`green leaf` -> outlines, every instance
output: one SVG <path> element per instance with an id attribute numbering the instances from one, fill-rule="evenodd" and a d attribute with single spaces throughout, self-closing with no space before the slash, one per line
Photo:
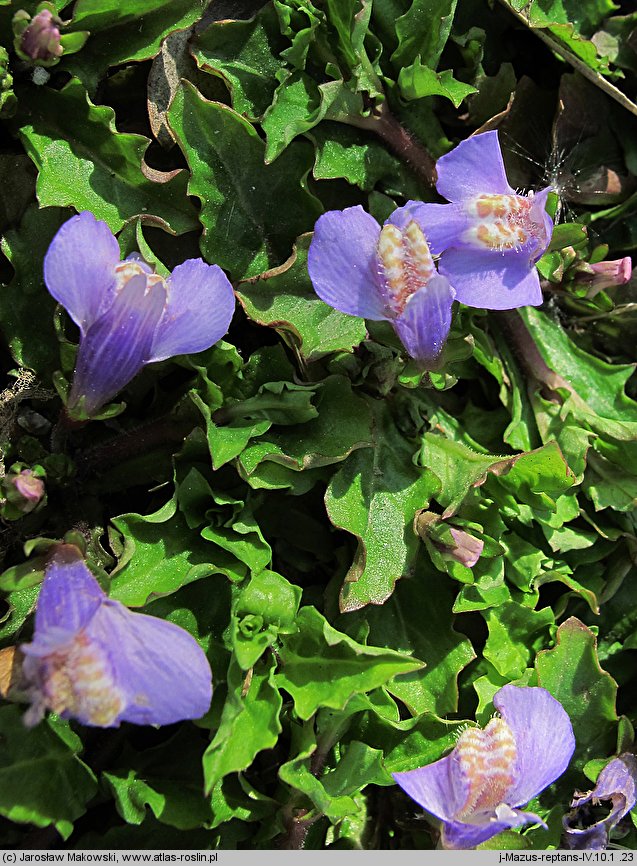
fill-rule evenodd
<path id="1" fill-rule="evenodd" d="M 146 819 L 148 807 L 159 822 L 183 830 L 190 830 L 211 825 L 212 819 L 210 802 L 204 795 L 204 783 L 201 763 L 204 745 L 200 738 L 194 737 L 191 728 L 183 727 L 167 742 L 142 752 L 127 748 L 119 759 L 121 766 L 114 770 L 104 773 L 103 777 L 114 796 L 117 811 L 128 824 L 140 824 Z"/>
<path id="2" fill-rule="evenodd" d="M 593 501 L 596 510 L 602 510 L 609 507 L 618 511 L 632 512 L 637 504 L 637 464 L 634 459 L 634 455 L 627 454 L 625 449 L 597 440 L 587 455 L 587 470 L 582 487 Z M 620 458 L 633 456 L 633 460 Z M 609 455 L 610 459 L 604 456 L 604 452 Z M 626 447 L 635 443 L 625 443 Z"/>
<path id="3" fill-rule="evenodd" d="M 633 365 L 608 363 L 587 353 L 570 339 L 560 325 L 553 321 L 544 313 L 532 307 L 524 307 L 519 311 L 542 357 L 550 369 L 558 374 L 554 387 L 563 390 L 565 398 L 562 416 L 568 411 L 606 439 L 608 435 L 621 440 L 632 441 L 637 434 L 636 410 L 637 403 L 625 395 L 625 384 L 633 373 Z"/>
<path id="4" fill-rule="evenodd" d="M 367 744 L 359 741 L 349 741 L 334 769 L 320 779 L 328 793 L 332 796 L 350 796 L 370 784 L 381 785 L 394 785 L 393 779 L 384 767 L 382 750 L 370 748 Z"/>
<path id="5" fill-rule="evenodd" d="M 369 625 L 369 641 L 378 646 L 387 646 L 426 662 L 427 669 L 403 675 L 387 684 L 386 689 L 401 700 L 414 716 L 428 711 L 443 716 L 458 710 L 458 674 L 476 657 L 470 641 L 453 629 L 452 603 L 453 595 L 451 586 L 435 572 L 422 570 L 410 579 L 401 580 L 390 598 L 380 607 L 371 606 L 356 614 L 347 614 L 343 619 L 344 624 L 365 619 Z M 426 603 L 423 608 L 423 596 L 426 592 Z"/>
<path id="6" fill-rule="evenodd" d="M 607 57 L 610 62 L 622 68 L 631 70 L 633 72 L 637 71 L 637 56 L 631 45 L 631 34 L 634 30 L 637 23 L 637 13 L 633 12 L 626 15 L 619 15 L 608 18 L 603 22 L 602 29 L 595 34 L 594 40 L 600 54 Z"/>
<path id="7" fill-rule="evenodd" d="M 221 525 L 214 523 L 201 530 L 201 537 L 208 541 L 212 542 L 224 551 L 226 551 L 248 567 L 252 574 L 257 574 L 270 564 L 272 556 L 271 548 L 263 536 L 250 507 L 247 506 L 238 510 Z"/>
<path id="8" fill-rule="evenodd" d="M 538 684 L 549 691 L 562 705 L 572 721 L 576 741 L 575 766 L 581 769 L 591 758 L 610 754 L 614 749 L 618 719 L 615 707 L 617 685 L 611 676 L 601 668 L 598 661 L 595 636 L 585 625 L 572 616 L 558 628 L 555 648 L 538 653 L 535 666 L 538 676 Z"/>
<path id="9" fill-rule="evenodd" d="M 217 732 L 205 753 L 203 760 L 205 787 L 208 792 L 224 777 L 230 773 L 241 771 L 249 767 L 258 753 L 275 746 L 281 729 L 279 718 L 282 700 L 274 680 L 275 662 L 273 658 L 265 662 L 258 662 L 249 678 L 244 680 L 243 673 L 233 660 L 228 671 L 228 693 Z"/>
<path id="10" fill-rule="evenodd" d="M 304 69 L 307 61 L 308 54 L 313 42 L 317 44 L 320 50 L 328 50 L 326 30 L 325 24 L 326 20 L 325 12 L 316 8 L 310 0 L 274 0 L 273 4 L 278 16 L 281 33 L 292 43 L 282 54 L 288 64 L 295 69 Z"/>
<path id="11" fill-rule="evenodd" d="M 74 7 L 71 31 L 91 31 L 87 49 L 69 59 L 64 56 L 63 66 L 66 71 L 78 76 L 92 93 L 99 80 L 110 67 L 134 61 L 142 61 L 153 57 L 158 53 L 162 41 L 171 31 L 186 29 L 204 13 L 206 5 L 204 0 L 127 0 L 124 4 L 118 0 L 78 0 Z"/>
<path id="12" fill-rule="evenodd" d="M 128 606 L 143 606 L 155 597 L 170 594 L 189 583 L 216 573 L 221 573 L 233 580 L 240 579 L 246 574 L 244 566 L 237 574 L 237 565 L 235 557 L 201 540 L 196 533 L 190 532 L 183 516 L 177 512 L 175 500 L 171 500 L 154 514 L 143 516 L 132 512 L 112 519 L 113 526 L 124 536 L 122 542 L 112 538 L 121 550 L 118 564 L 111 576 L 110 595 Z"/>
<path id="13" fill-rule="evenodd" d="M 421 64 L 419 56 L 411 66 L 402 68 L 399 75 L 399 85 L 402 96 L 408 100 L 415 100 L 432 96 L 443 96 L 450 100 L 457 109 L 468 95 L 478 92 L 476 88 L 455 79 L 451 70 L 446 70 L 439 73 L 428 67 Z"/>
<path id="14" fill-rule="evenodd" d="M 70 834 L 74 821 L 86 812 L 87 802 L 97 793 L 97 784 L 93 772 L 77 757 L 82 748 L 81 740 L 65 723 L 52 716 L 27 733 L 23 721 L 21 708 L 11 705 L 0 707 L 0 814 L 12 821 L 44 827 L 54 824 L 65 840 Z"/>
<path id="15" fill-rule="evenodd" d="M 573 24 L 569 23 L 552 25 L 547 29 L 559 40 L 556 47 L 559 54 L 557 46 L 561 43 L 580 60 L 584 62 L 589 68 L 600 74 L 608 73 L 609 71 L 607 59 L 599 55 L 596 44 L 584 38 L 578 33 Z"/>
<path id="16" fill-rule="evenodd" d="M 290 259 L 279 267 L 239 284 L 237 294 L 247 314 L 257 323 L 273 327 L 288 343 L 297 348 L 306 362 L 310 363 L 332 352 L 350 350 L 366 337 L 365 321 L 334 310 L 319 299 L 314 290 L 307 272 L 307 254 L 312 235 L 304 235 L 298 240 Z"/>
<path id="17" fill-rule="evenodd" d="M 450 33 L 457 2 L 457 0 L 414 0 L 406 13 L 397 18 L 395 25 L 396 35 L 399 41 L 398 46 L 391 56 L 391 60 L 397 70 L 409 66 L 419 57 L 423 64 L 435 70 Z"/>
<path id="18" fill-rule="evenodd" d="M 234 652 L 239 666 L 246 671 L 252 667 L 270 645 L 275 643 L 279 635 L 296 631 L 295 619 L 297 614 L 302 592 L 300 588 L 291 584 L 279 574 L 271 571 L 264 571 L 252 578 L 250 582 L 241 592 L 237 598 L 232 617 L 232 639 Z"/>
<path id="19" fill-rule="evenodd" d="M 42 260 L 55 233 L 70 214 L 61 208 L 47 208 L 40 211 L 34 204 L 25 214 L 19 227 L 8 231 L 2 240 L 2 250 L 13 266 L 15 273 L 13 280 L 8 284 L 0 287 L 0 326 L 16 363 L 33 370 L 48 382 L 52 374 L 59 366 L 60 360 L 59 347 L 53 324 L 53 319 L 56 303 L 44 286 L 42 270 Z"/>
<path id="20" fill-rule="evenodd" d="M 247 780 L 243 774 L 225 776 L 211 791 L 211 798 L 213 817 L 212 828 L 217 827 L 236 818 L 240 821 L 265 823 L 268 828 L 276 826 L 276 818 L 273 814 L 278 806 L 277 802 L 256 790 Z"/>
<path id="21" fill-rule="evenodd" d="M 571 23 L 579 30 L 586 30 L 597 27 L 603 19 L 617 9 L 617 5 L 611 0 L 581 0 L 576 4 L 569 3 L 568 0 L 531 0 L 526 11 L 532 27 L 546 27 L 552 24 L 562 24 Z"/>
<path id="22" fill-rule="evenodd" d="M 205 419 L 206 436 L 213 468 L 218 469 L 241 453 L 251 438 L 260 435 L 269 429 L 271 423 L 267 420 L 253 421 L 240 420 L 217 424 L 213 413 L 222 406 L 224 399 L 224 391 L 234 394 L 244 364 L 233 345 L 221 343 L 201 355 L 188 358 L 188 364 L 197 371 L 200 382 L 199 388 L 190 391 L 189 395 Z M 260 357 L 262 353 L 254 353 L 253 357 Z"/>
<path id="23" fill-rule="evenodd" d="M 454 603 L 453 608 L 453 613 L 464 613 L 485 610 L 491 608 L 499 608 L 510 600 L 510 592 L 504 578 L 504 569 L 500 559 L 494 559 L 492 569 L 482 574 L 470 584 L 463 586 Z"/>
<path id="24" fill-rule="evenodd" d="M 357 719 L 350 729 L 349 734 L 356 739 L 363 739 L 369 747 L 381 750 L 384 754 L 384 765 L 387 771 L 391 773 L 413 770 L 436 761 L 455 745 L 459 731 L 465 723 L 458 721 L 446 721 L 427 713 L 414 718 L 402 721 L 393 721 L 369 711 Z"/>
<path id="25" fill-rule="evenodd" d="M 373 448 L 356 452 L 332 479 L 325 496 L 326 507 L 332 524 L 357 536 L 358 550 L 346 576 L 340 597 L 341 610 L 345 612 L 356 610 L 370 603 L 381 604 L 391 595 L 397 580 L 413 573 L 420 542 L 412 527 L 416 511 L 425 507 L 438 488 L 437 478 L 413 465 L 413 446 L 400 434 L 386 406 L 376 401 L 374 408 Z"/>
<path id="26" fill-rule="evenodd" d="M 294 789 L 305 795 L 318 813 L 324 815 L 333 823 L 337 823 L 347 816 L 355 815 L 360 808 L 352 796 L 368 784 L 389 785 L 393 783 L 391 777 L 382 767 L 382 752 L 357 741 L 349 743 L 335 769 L 317 778 L 311 771 L 310 759 L 317 749 L 312 723 L 301 726 L 293 726 L 292 731 L 294 757 L 280 767 L 279 772 L 280 779 Z"/>
<path id="27" fill-rule="evenodd" d="M 346 124 L 324 121 L 307 135 L 315 146 L 315 159 L 313 175 L 317 180 L 331 180 L 341 178 L 367 192 L 371 192 L 378 186 L 389 194 L 402 195 L 406 198 L 418 198 L 421 192 L 418 184 L 407 166 L 388 151 L 382 143 L 374 137 Z M 394 210 L 394 203 L 390 202 L 390 208 Z"/>
<path id="28" fill-rule="evenodd" d="M 281 431 L 270 430 L 258 440 L 249 444 L 239 457 L 240 471 L 248 479 L 262 462 L 272 462 L 297 471 L 326 466 L 342 461 L 355 449 L 367 448 L 370 444 L 370 414 L 366 402 L 353 394 L 349 380 L 341 376 L 330 376 L 322 383 L 317 391 L 316 407 L 319 413 L 318 417 L 297 428 L 288 428 Z"/>
<path id="29" fill-rule="evenodd" d="M 267 111 L 262 122 L 267 141 L 265 159 L 267 163 L 273 162 L 285 149 L 295 137 L 312 129 L 325 119 L 345 120 L 351 116 L 357 116 L 363 113 L 364 107 L 361 96 L 352 92 L 346 84 L 340 80 L 317 84 L 308 74 L 301 72 L 294 72 L 284 79 L 277 90 L 272 104 Z"/>
<path id="30" fill-rule="evenodd" d="M 321 210 L 319 203 L 305 187 L 305 177 L 310 168 L 310 146 L 300 143 L 290 147 L 274 166 L 264 167 L 264 145 L 253 127 L 239 115 L 224 105 L 204 100 L 192 85 L 186 84 L 176 94 L 169 112 L 170 123 L 187 158 L 192 175 L 188 193 L 200 198 L 202 205 L 200 217 L 204 230 L 200 247 L 207 260 L 221 265 L 237 279 L 257 274 L 279 264 L 287 258 L 295 238 L 312 227 Z M 285 210 L 272 208 L 272 200 L 285 199 Z"/>
<path id="31" fill-rule="evenodd" d="M 294 426 L 312 420 L 319 415 L 313 403 L 315 388 L 310 385 L 299 385 L 288 381 L 266 382 L 259 387 L 255 396 L 243 400 L 227 402 L 221 413 L 217 413 L 217 417 L 234 420 L 240 419 L 254 421 L 266 420 L 272 424 L 284 426 Z"/>
<path id="32" fill-rule="evenodd" d="M 551 241 L 547 250 L 547 254 L 552 252 L 561 250 L 566 247 L 572 247 L 576 248 L 585 244 L 588 240 L 588 234 L 586 226 L 575 222 L 570 223 L 564 223 L 554 226 L 551 237 Z"/>
<path id="33" fill-rule="evenodd" d="M 192 44 L 192 52 L 199 67 L 225 81 L 230 91 L 233 110 L 252 120 L 260 119 L 270 105 L 279 82 L 278 76 L 286 67 L 279 55 L 287 43 L 281 36 L 276 12 L 271 5 L 266 5 L 250 21 L 216 21 L 202 33 L 197 34 Z"/>
<path id="34" fill-rule="evenodd" d="M 457 511 L 470 489 L 486 483 L 489 490 L 507 490 L 508 496 L 505 501 L 496 491 L 495 496 L 505 502 L 516 515 L 528 520 L 528 514 L 516 504 L 523 503 L 532 509 L 538 517 L 548 518 L 555 512 L 555 499 L 574 484 L 575 478 L 565 461 L 558 445 L 553 442 L 532 451 L 510 457 L 482 454 L 462 444 L 432 433 L 425 433 L 419 462 L 434 473 L 440 479 L 440 493 L 435 496 L 445 508 L 444 517 L 449 517 Z"/>
<path id="35" fill-rule="evenodd" d="M 483 652 L 486 659 L 490 661 L 499 674 L 509 680 L 513 680 L 522 676 L 538 650 L 544 647 L 549 642 L 549 629 L 555 619 L 553 610 L 548 606 L 538 611 L 533 610 L 511 600 L 497 608 L 491 608 L 485 611 L 484 615 L 489 631 L 489 635 Z"/>
<path id="36" fill-rule="evenodd" d="M 29 586 L 10 592 L 2 599 L 6 608 L 0 620 L 0 642 L 5 646 L 15 641 L 15 636 L 20 630 L 34 609 L 39 592 L 39 581 L 37 585 Z"/>
<path id="37" fill-rule="evenodd" d="M 78 79 L 72 79 L 61 91 L 37 87 L 22 96 L 29 107 L 28 120 L 19 127 L 19 134 L 27 152 L 38 169 L 36 192 L 41 206 L 71 206 L 78 210 L 91 210 L 97 218 L 105 221 L 114 232 L 122 228 L 125 221 L 140 216 L 144 222 L 161 227 L 173 234 L 180 234 L 198 228 L 196 214 L 186 194 L 187 174 L 182 171 L 165 183 L 157 183 L 147 179 L 142 170 L 142 162 L 149 140 L 143 136 L 116 132 L 114 111 L 109 106 L 92 104 Z"/>
<path id="38" fill-rule="evenodd" d="M 436 494 L 436 499 L 446 508 L 443 517 L 448 517 L 457 511 L 470 488 L 483 483 L 488 472 L 504 469 L 512 458 L 482 453 L 476 451 L 461 442 L 457 442 L 435 433 L 426 433 L 423 438 L 419 462 L 425 468 L 431 470 L 440 481 L 440 492 Z"/>
<path id="39" fill-rule="evenodd" d="M 281 638 L 279 654 L 282 664 L 275 677 L 277 685 L 292 694 L 297 715 L 306 720 L 320 707 L 343 709 L 352 695 L 374 689 L 402 673 L 407 673 L 421 668 L 423 664 L 402 653 L 379 647 L 364 646 L 331 627 L 325 618 L 313 607 L 303 607 L 295 620 L 299 631 Z"/>

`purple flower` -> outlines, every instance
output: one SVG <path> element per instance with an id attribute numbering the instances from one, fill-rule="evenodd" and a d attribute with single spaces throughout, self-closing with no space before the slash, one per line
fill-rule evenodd
<path id="1" fill-rule="evenodd" d="M 544 824 L 536 814 L 518 810 L 562 774 L 568 766 L 575 744 L 571 722 L 560 703 L 544 689 L 506 685 L 495 694 L 493 702 L 500 715 L 491 720 L 484 730 L 472 727 L 462 732 L 452 753 L 432 764 L 415 770 L 393 774 L 396 781 L 416 802 L 442 822 L 442 847 L 453 849 L 471 849 L 502 831 L 528 823 Z"/>
<path id="2" fill-rule="evenodd" d="M 33 703 L 24 718 L 27 725 L 37 724 L 47 708 L 65 718 L 75 718 L 87 726 L 116 727 L 123 721 L 144 725 L 167 725 L 181 720 L 199 718 L 208 710 L 211 698 L 211 671 L 205 655 L 193 637 L 178 626 L 154 617 L 131 612 L 122 604 L 107 597 L 88 569 L 78 548 L 69 544 L 59 546 L 47 568 L 37 604 L 34 641 L 20 647 L 25 657 L 22 671 L 26 693 Z"/>
<path id="3" fill-rule="evenodd" d="M 608 763 L 599 775 L 595 788 L 587 794 L 576 796 L 571 805 L 573 811 L 563 819 L 566 843 L 571 850 L 591 849 L 596 850 L 604 850 L 608 845 L 610 832 L 637 803 L 637 759 L 633 754 L 624 753 Z M 609 801 L 611 806 L 608 816 L 591 824 L 587 819 L 590 806 L 595 806 L 604 801 Z"/>
<path id="4" fill-rule="evenodd" d="M 450 204 L 409 203 L 403 219 L 415 218 L 425 229 L 433 254 L 441 254 L 439 269 L 455 288 L 457 300 L 469 306 L 491 309 L 509 309 L 530 304 L 542 304 L 542 295 L 535 263 L 547 249 L 551 237 L 553 224 L 545 209 L 549 188 L 526 195 L 519 195 L 508 183 L 496 131 L 479 134 L 464 141 L 437 162 L 437 190 Z"/>
<path id="5" fill-rule="evenodd" d="M 330 211 L 318 218 L 309 251 L 308 270 L 316 293 L 327 304 L 345 313 L 373 320 L 385 320 L 391 323 L 410 356 L 426 365 L 434 363 L 442 351 L 451 324 L 451 307 L 455 293 L 446 279 L 437 274 L 422 227 L 417 219 L 404 219 L 406 208 L 399 208 L 382 227 L 360 205 L 340 211 Z"/>
<path id="6" fill-rule="evenodd" d="M 181 354 L 198 352 L 211 346 L 227 332 L 234 310 L 235 300 L 230 282 L 218 266 L 205 264 L 201 259 L 190 259 L 177 267 L 166 281 L 138 258 L 132 256 L 121 263 L 118 243 L 104 222 L 99 221 L 89 212 L 83 212 L 64 223 L 53 239 L 44 260 L 44 277 L 49 292 L 68 312 L 80 329 L 81 336 L 73 383 L 67 407 L 70 415 L 77 418 L 92 417 L 147 364 Z"/>

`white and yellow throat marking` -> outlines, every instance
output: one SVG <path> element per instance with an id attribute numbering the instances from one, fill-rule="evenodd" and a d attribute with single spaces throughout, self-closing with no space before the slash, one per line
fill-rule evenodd
<path id="1" fill-rule="evenodd" d="M 477 728 L 467 728 L 459 737 L 453 755 L 454 759 L 458 761 L 461 774 L 468 787 L 468 794 L 465 802 L 454 816 L 456 820 L 470 822 L 472 817 L 495 811 L 496 807 L 505 802 L 506 794 L 515 781 L 517 750 L 512 731 L 502 718 L 493 718 L 484 730 Z"/>
<path id="2" fill-rule="evenodd" d="M 390 224 L 384 226 L 381 231 L 377 249 L 380 268 L 380 275 L 385 284 L 389 306 L 396 315 L 400 315 L 410 297 L 427 283 L 435 273 L 435 266 L 424 234 L 416 222 L 412 220 L 404 230 Z"/>

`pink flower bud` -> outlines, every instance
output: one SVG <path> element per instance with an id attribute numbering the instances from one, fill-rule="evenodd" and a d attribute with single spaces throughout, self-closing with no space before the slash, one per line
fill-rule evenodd
<path id="1" fill-rule="evenodd" d="M 5 480 L 5 488 L 8 501 L 23 514 L 27 514 L 34 510 L 45 495 L 45 487 L 44 482 L 33 473 L 32 470 L 26 469 L 15 475 L 9 475 Z"/>
<path id="2" fill-rule="evenodd" d="M 451 558 L 468 568 L 472 568 L 478 561 L 483 552 L 484 542 L 468 532 L 452 524 L 433 512 L 422 510 L 416 514 L 414 522 L 414 529 L 416 533 L 446 558 Z"/>
<path id="3" fill-rule="evenodd" d="M 33 60 L 49 61 L 61 56 L 63 52 L 63 48 L 60 43 L 60 32 L 51 11 L 44 9 L 36 15 L 22 34 L 20 47 L 24 53 Z"/>
<path id="4" fill-rule="evenodd" d="M 624 285 L 630 280 L 632 273 L 632 261 L 629 256 L 618 260 L 605 261 L 593 264 L 587 265 L 586 269 L 578 274 L 577 281 L 590 284 L 588 296 L 592 297 L 599 292 L 609 287 Z"/>
<path id="5" fill-rule="evenodd" d="M 451 527 L 450 533 L 455 543 L 455 547 L 447 547 L 446 552 L 463 565 L 469 568 L 473 567 L 479 559 L 482 553 L 484 546 L 484 542 L 477 538 L 462 530 Z"/>

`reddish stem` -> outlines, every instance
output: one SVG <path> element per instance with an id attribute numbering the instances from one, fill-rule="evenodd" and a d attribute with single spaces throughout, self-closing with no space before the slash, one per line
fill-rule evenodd
<path id="1" fill-rule="evenodd" d="M 384 102 L 379 112 L 366 117 L 350 117 L 347 122 L 351 125 L 371 131 L 384 141 L 393 152 L 410 166 L 419 179 L 429 186 L 435 186 L 437 176 L 434 159 L 419 141 L 406 130 L 391 112 Z"/>

